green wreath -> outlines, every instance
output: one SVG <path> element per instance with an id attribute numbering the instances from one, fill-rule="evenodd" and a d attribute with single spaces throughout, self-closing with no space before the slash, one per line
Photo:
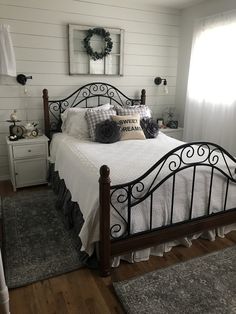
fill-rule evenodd
<path id="1" fill-rule="evenodd" d="M 113 43 L 110 36 L 110 33 L 103 28 L 96 28 L 92 29 L 89 29 L 88 32 L 87 36 L 84 39 L 84 48 L 85 48 L 88 55 L 94 60 L 102 59 L 103 58 L 110 54 L 111 51 L 113 46 Z M 90 43 L 91 38 L 93 35 L 97 35 L 101 37 L 104 41 L 104 50 L 101 52 L 94 51 L 91 46 Z"/>

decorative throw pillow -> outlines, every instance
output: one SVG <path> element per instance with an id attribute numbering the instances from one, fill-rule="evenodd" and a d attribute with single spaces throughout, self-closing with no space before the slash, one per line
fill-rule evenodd
<path id="1" fill-rule="evenodd" d="M 101 122 L 96 125 L 95 132 L 95 139 L 97 142 L 106 143 L 113 143 L 119 141 L 121 137 L 121 130 L 120 126 L 117 122 L 110 120 L 106 120 L 102 122 Z"/>
<path id="2" fill-rule="evenodd" d="M 95 141 L 95 133 L 96 125 L 101 122 L 107 120 L 111 120 L 111 116 L 116 115 L 116 111 L 112 109 L 108 110 L 100 110 L 88 109 L 86 112 L 85 117 L 87 121 L 89 133 L 92 140 Z"/>
<path id="3" fill-rule="evenodd" d="M 117 115 L 122 115 L 120 116 L 128 115 L 139 114 L 140 116 L 140 118 L 149 117 L 149 118 L 151 117 L 151 113 L 149 108 L 147 106 L 143 105 L 138 105 L 140 106 L 134 106 L 120 107 L 116 107 Z"/>
<path id="4" fill-rule="evenodd" d="M 150 118 L 143 118 L 142 120 L 141 118 L 140 124 L 144 133 L 147 139 L 148 138 L 155 138 L 157 137 L 159 128 L 157 123 Z"/>
<path id="5" fill-rule="evenodd" d="M 112 116 L 112 120 L 118 122 L 121 128 L 121 140 L 136 139 L 145 139 L 145 136 L 142 129 L 140 125 L 140 118 L 139 114 L 135 114 L 137 115 L 116 116 Z"/>

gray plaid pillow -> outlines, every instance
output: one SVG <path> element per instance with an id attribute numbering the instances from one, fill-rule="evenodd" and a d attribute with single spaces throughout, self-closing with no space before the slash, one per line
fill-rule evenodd
<path id="1" fill-rule="evenodd" d="M 108 110 L 98 110 L 88 109 L 86 112 L 85 117 L 87 121 L 89 133 L 92 140 L 95 141 L 95 132 L 96 126 L 97 124 L 106 120 L 111 120 L 111 116 L 114 115 L 116 115 L 116 111 L 112 109 Z"/>
<path id="2" fill-rule="evenodd" d="M 144 105 L 139 105 L 141 106 L 134 106 L 120 107 L 116 107 L 117 116 L 118 115 L 123 115 L 121 116 L 128 115 L 139 114 L 141 119 L 145 117 L 151 117 L 151 113 L 149 108 L 148 107 Z"/>

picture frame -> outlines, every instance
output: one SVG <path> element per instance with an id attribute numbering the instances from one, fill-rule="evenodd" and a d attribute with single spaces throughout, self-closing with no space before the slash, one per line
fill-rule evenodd
<path id="1" fill-rule="evenodd" d="M 165 127 L 164 126 L 164 119 L 162 118 L 157 118 L 157 123 L 159 128 Z"/>

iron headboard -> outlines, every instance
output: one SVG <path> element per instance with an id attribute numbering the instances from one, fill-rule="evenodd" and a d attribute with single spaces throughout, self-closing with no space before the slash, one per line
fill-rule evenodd
<path id="1" fill-rule="evenodd" d="M 45 128 L 45 134 L 50 138 L 53 133 L 61 131 L 61 114 L 68 108 L 76 107 L 78 106 L 82 107 L 89 108 L 102 105 L 104 101 L 109 100 L 110 104 L 115 104 L 123 107 L 127 106 L 140 105 L 145 105 L 146 98 L 146 94 L 145 89 L 142 89 L 140 99 L 132 99 L 123 94 L 120 90 L 113 86 L 109 84 L 100 82 L 93 82 L 95 83 L 90 83 L 83 86 L 78 89 L 73 93 L 67 97 L 63 99 L 55 100 L 49 100 L 48 91 L 47 89 L 43 89 L 44 114 Z"/>

